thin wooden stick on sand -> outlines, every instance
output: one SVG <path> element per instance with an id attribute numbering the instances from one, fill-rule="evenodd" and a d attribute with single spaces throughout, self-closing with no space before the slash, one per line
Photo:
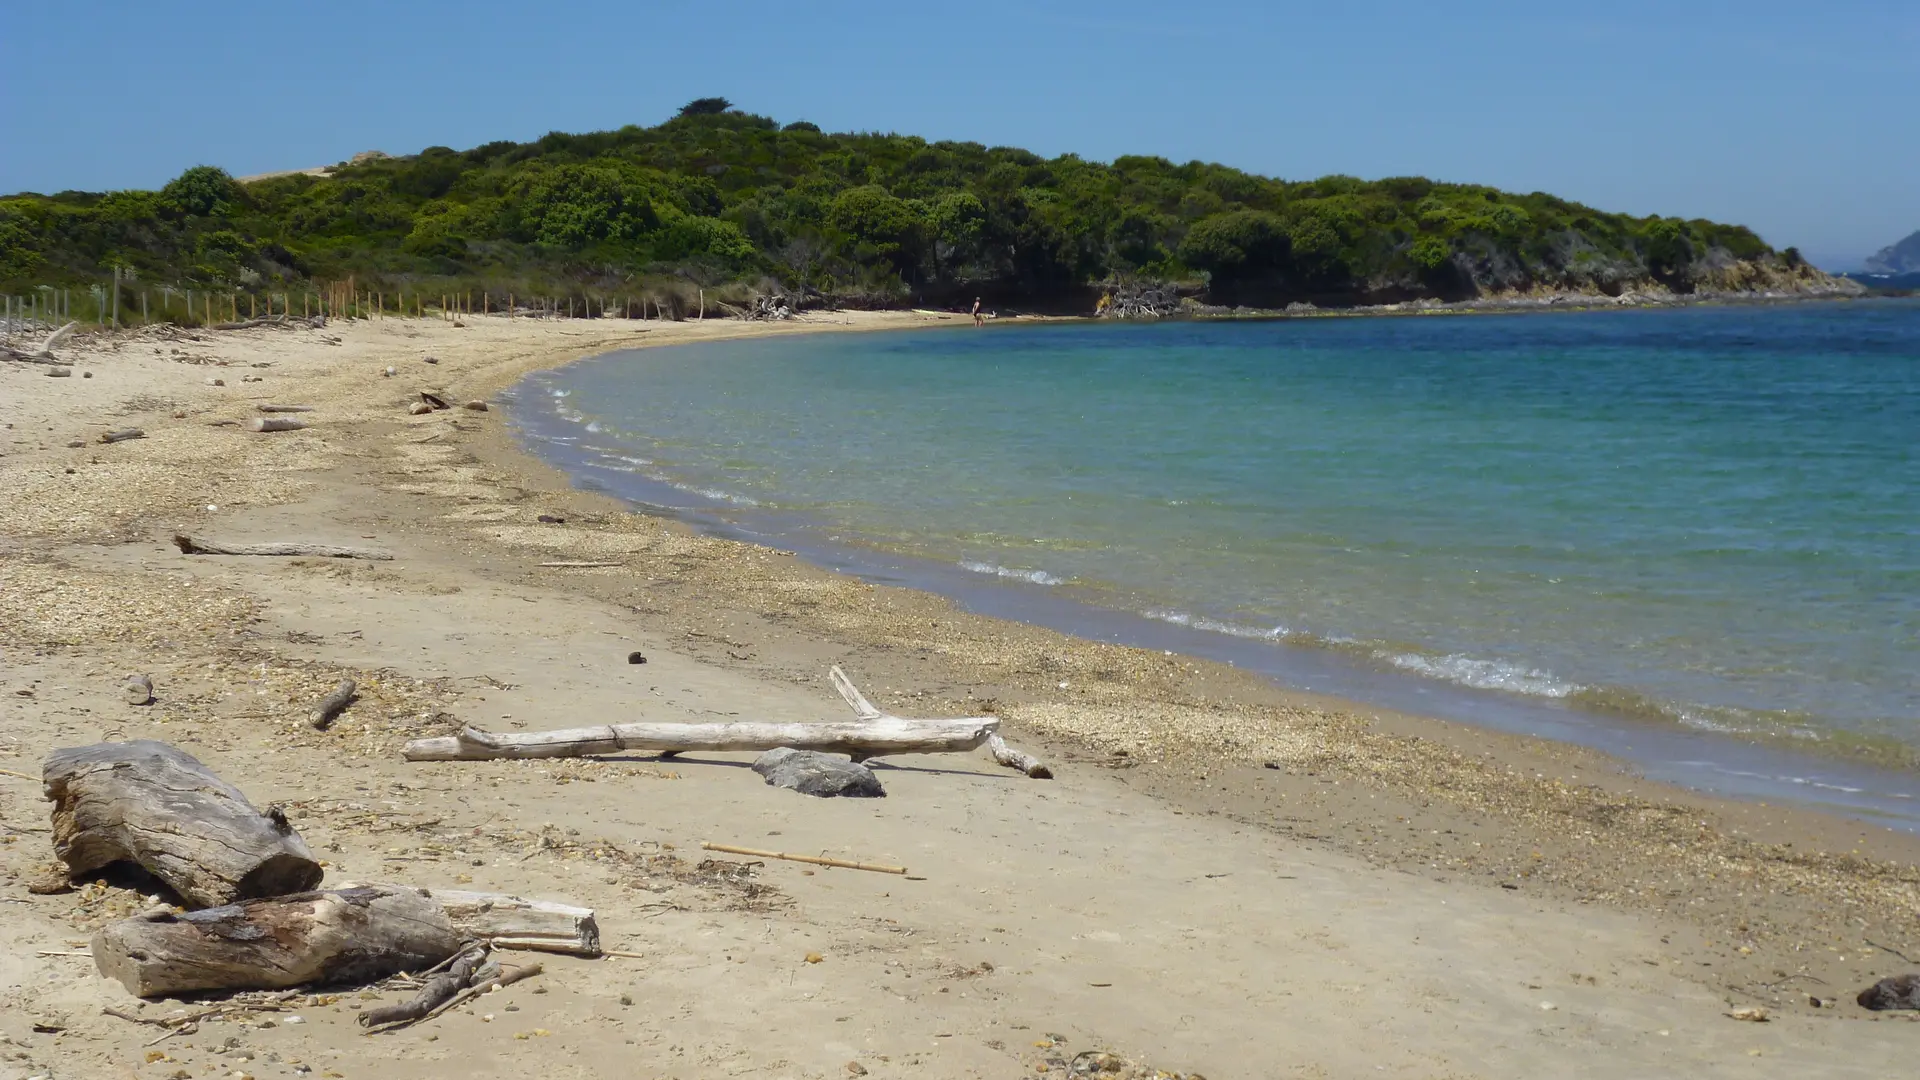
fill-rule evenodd
<path id="1" fill-rule="evenodd" d="M 824 857 L 785 853 L 706 842 L 702 842 L 702 849 L 765 858 L 770 858 L 825 866 L 904 875 L 908 873 L 907 868 L 880 864 L 870 864 Z"/>

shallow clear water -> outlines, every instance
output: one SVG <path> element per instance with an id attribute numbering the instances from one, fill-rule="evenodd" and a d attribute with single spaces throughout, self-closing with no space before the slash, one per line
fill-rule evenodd
<path id="1" fill-rule="evenodd" d="M 1875 302 L 1583 314 L 968 328 L 909 333 L 794 337 L 615 353 L 535 377 L 522 389 L 536 427 L 573 445 L 594 470 L 675 485 L 691 509 L 804 523 L 842 544 L 875 546 L 1189 627 L 1334 651 L 1379 670 L 1703 728 L 1920 742 L 1920 303 Z"/>

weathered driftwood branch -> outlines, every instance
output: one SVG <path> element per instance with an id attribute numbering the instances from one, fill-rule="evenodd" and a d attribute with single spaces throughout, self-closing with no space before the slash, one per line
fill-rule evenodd
<path id="1" fill-rule="evenodd" d="M 358 1023 L 366 1027 L 382 1027 L 415 1023 L 425 1018 L 472 982 L 487 958 L 487 950 L 482 947 L 473 947 L 462 953 L 444 970 L 430 976 L 410 1002 L 367 1010 L 360 1015 Z"/>
<path id="2" fill-rule="evenodd" d="M 54 357 L 52 351 L 54 346 L 77 326 L 77 322 L 70 322 L 51 333 L 39 347 L 22 349 L 9 346 L 0 347 L 0 352 L 8 359 L 22 362 L 52 365 L 66 363 Z"/>
<path id="3" fill-rule="evenodd" d="M 309 889 L 320 882 L 323 870 L 284 816 L 262 814 L 238 791 L 189 754 L 161 742 L 138 740 L 56 750 L 45 763 L 42 777 L 51 802 L 54 851 L 75 877 L 121 861 L 139 865 L 174 890 L 187 904 L 198 907 Z"/>
<path id="4" fill-rule="evenodd" d="M 195 539 L 183 534 L 176 534 L 172 540 L 182 553 L 192 555 L 216 555 L 282 557 L 318 557 L 375 560 L 390 560 L 394 557 L 389 553 L 372 549 L 301 543 L 225 544 L 213 541 Z"/>
<path id="5" fill-rule="evenodd" d="M 409 761 L 516 759 L 590 756 L 635 751 L 669 754 L 699 751 L 760 751 L 782 748 L 846 754 L 858 761 L 872 757 L 916 753 L 961 752 L 977 749 L 998 731 L 999 719 L 991 716 L 953 719 L 910 719 L 887 714 L 868 701 L 836 665 L 830 673 L 834 686 L 857 714 L 854 720 L 810 723 L 740 722 L 695 723 L 639 722 L 537 732 L 497 733 L 466 727 L 455 735 L 415 739 L 404 746 L 403 755 Z M 1044 770 L 1044 766 L 1022 754 L 1023 765 L 997 755 L 995 759 L 1033 775 L 1028 765 Z"/>
<path id="6" fill-rule="evenodd" d="M 324 731 L 341 712 L 345 710 L 354 698 L 356 690 L 356 685 L 353 679 L 343 679 L 334 690 L 320 700 L 310 714 L 309 723 L 314 729 Z"/>
<path id="7" fill-rule="evenodd" d="M 1052 774 L 1050 768 L 1032 756 L 1009 746 L 998 732 L 989 735 L 985 745 L 997 764 L 1023 772 L 1033 779 L 1052 779 Z"/>
<path id="8" fill-rule="evenodd" d="M 315 411 L 315 406 L 305 405 L 262 404 L 258 407 L 262 413 L 274 414 L 285 413 L 306 413 Z"/>
<path id="9" fill-rule="evenodd" d="M 130 440 L 147 438 L 143 429 L 137 428 L 130 428 L 104 433 L 98 438 L 101 443 L 110 444 Z"/>
<path id="10" fill-rule="evenodd" d="M 302 430 L 307 427 L 306 421 L 284 417 L 258 417 L 249 422 L 248 428 L 254 432 L 265 433 Z"/>
<path id="11" fill-rule="evenodd" d="M 94 937 L 91 950 L 99 970 L 142 998 L 211 990 L 279 989 L 315 983 L 372 981 L 401 971 L 425 971 L 478 944 L 541 949 L 587 956 L 599 955 L 599 934 L 591 911 L 488 894 L 446 892 L 386 884 L 372 884 L 268 898 L 183 914 L 157 913 L 109 924 Z"/>
<path id="12" fill-rule="evenodd" d="M 701 847 L 706 850 L 799 862 L 815 865 L 903 875 L 908 873 L 907 868 L 882 864 L 871 864 L 820 856 L 786 853 L 702 841 Z"/>

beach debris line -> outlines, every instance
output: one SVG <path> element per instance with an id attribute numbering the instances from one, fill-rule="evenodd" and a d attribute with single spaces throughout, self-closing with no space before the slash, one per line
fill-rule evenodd
<path id="1" fill-rule="evenodd" d="M 837 756 L 782 747 L 766 751 L 751 766 L 752 770 L 763 777 L 767 784 L 818 797 L 884 797 L 886 793 L 879 780 L 866 765 Z"/>
<path id="2" fill-rule="evenodd" d="M 316 704 L 309 717 L 309 724 L 314 730 L 325 731 L 355 698 L 356 684 L 353 679 L 342 679 L 335 688 Z"/>
<path id="3" fill-rule="evenodd" d="M 45 762 L 42 779 L 52 807 L 53 848 L 71 879 L 120 862 L 136 864 L 161 881 L 190 906 L 202 907 L 314 888 L 324 875 L 321 866 L 282 813 L 258 811 L 242 793 L 190 754 L 168 744 L 148 739 L 55 750 Z"/>
<path id="4" fill-rule="evenodd" d="M 183 914 L 162 909 L 109 924 L 94 935 L 91 950 L 99 970 L 142 998 L 210 991 L 288 988 L 315 983 L 365 982 L 400 972 L 433 969 L 480 946 L 539 950 L 588 957 L 600 955 L 599 929 L 592 910 L 505 895 L 430 889 L 390 884 L 354 884 L 332 889 L 255 899 Z"/>
<path id="5" fill-rule="evenodd" d="M 389 561 L 394 558 L 389 552 L 345 546 L 300 543 L 229 544 L 193 538 L 184 534 L 175 534 L 173 542 L 183 554 L 276 557 L 321 557 Z"/>
<path id="6" fill-rule="evenodd" d="M 454 735 L 417 739 L 406 743 L 402 754 L 409 762 L 574 757 L 637 751 L 676 753 L 699 751 L 765 751 L 780 748 L 848 754 L 855 762 L 878 756 L 914 753 L 966 752 L 979 748 L 998 730 L 1000 719 L 990 716 L 949 719 L 909 719 L 885 713 L 867 700 L 836 665 L 829 673 L 835 687 L 856 713 L 855 720 L 800 723 L 741 721 L 698 723 L 638 722 L 533 732 L 490 733 L 467 725 Z"/>
<path id="7" fill-rule="evenodd" d="M 701 845 L 703 850 L 805 863 L 813 865 L 903 875 L 909 873 L 906 867 L 850 861 L 828 857 L 779 852 L 703 841 Z"/>

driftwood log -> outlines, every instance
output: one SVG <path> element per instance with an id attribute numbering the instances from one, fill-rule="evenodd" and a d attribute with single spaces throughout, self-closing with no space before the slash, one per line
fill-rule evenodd
<path id="1" fill-rule="evenodd" d="M 130 428 L 104 433 L 98 438 L 101 443 L 110 444 L 130 440 L 147 438 L 143 429 L 137 428 Z"/>
<path id="2" fill-rule="evenodd" d="M 282 557 L 318 557 L 375 560 L 390 560 L 394 557 L 389 553 L 376 550 L 341 546 L 297 543 L 225 544 L 213 541 L 195 539 L 183 534 L 176 534 L 172 540 L 182 553 L 192 555 L 216 555 Z"/>
<path id="3" fill-rule="evenodd" d="M 190 906 L 202 907 L 314 888 L 322 878 L 322 868 L 282 814 L 262 814 L 240 792 L 186 752 L 158 741 L 139 740 L 55 750 L 42 769 L 47 798 L 53 802 L 52 830 L 55 853 L 67 866 L 70 876 L 80 876 L 121 861 L 136 864 L 166 884 Z"/>
<path id="4" fill-rule="evenodd" d="M 742 722 L 690 723 L 640 722 L 538 732 L 494 733 L 466 727 L 456 734 L 409 741 L 402 751 L 408 761 L 435 761 L 577 757 L 633 751 L 672 753 L 699 751 L 761 751 L 783 748 L 847 754 L 857 761 L 884 755 L 972 751 L 996 736 L 1000 720 L 992 716 L 954 719 L 910 719 L 887 714 L 867 700 L 836 665 L 830 673 L 835 687 L 856 713 L 855 720 L 814 723 Z M 1032 768 L 1046 768 L 1022 753 L 1019 764 L 996 753 L 996 761 L 1035 775 Z"/>
<path id="5" fill-rule="evenodd" d="M 598 930 L 592 911 L 489 894 L 448 892 L 385 884 L 369 884 L 255 900 L 185 914 L 153 913 L 110 924 L 94 936 L 91 952 L 101 973 L 117 980 L 138 997 L 154 997 L 213 990 L 280 989 L 317 983 L 370 982 L 398 972 L 430 969 L 478 943 L 595 956 L 600 954 Z"/>
<path id="6" fill-rule="evenodd" d="M 154 700 L 153 687 L 151 676 L 146 674 L 136 674 L 129 677 L 125 683 L 123 689 L 127 700 L 130 704 L 143 706 L 151 704 Z"/>
<path id="7" fill-rule="evenodd" d="M 326 730 L 337 716 L 354 700 L 356 685 L 353 679 L 343 679 L 332 691 L 318 702 L 309 717 L 310 726 L 317 730 Z"/>
<path id="8" fill-rule="evenodd" d="M 310 405 L 296 405 L 264 404 L 259 406 L 260 412 L 269 414 L 290 413 L 306 413 L 315 411 L 315 407 Z"/>
<path id="9" fill-rule="evenodd" d="M 305 421 L 288 417 L 280 417 L 264 416 L 253 419 L 248 425 L 249 429 L 255 432 L 265 433 L 302 430 L 308 426 Z"/>

